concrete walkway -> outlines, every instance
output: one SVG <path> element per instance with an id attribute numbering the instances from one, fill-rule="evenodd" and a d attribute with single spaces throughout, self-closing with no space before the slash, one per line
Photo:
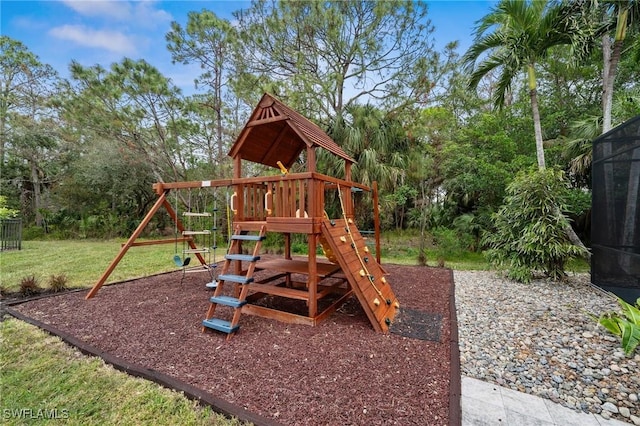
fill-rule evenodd
<path id="1" fill-rule="evenodd" d="M 477 426 L 482 425 L 493 426 L 497 425 L 514 426 L 619 426 L 628 426 L 631 424 L 616 420 L 606 420 L 602 416 L 575 411 L 546 399 L 528 394 L 519 392 L 487 382 L 462 376 L 461 386 L 462 426 Z"/>

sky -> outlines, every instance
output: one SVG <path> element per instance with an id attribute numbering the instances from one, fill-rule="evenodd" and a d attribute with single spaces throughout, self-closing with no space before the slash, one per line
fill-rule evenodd
<path id="1" fill-rule="evenodd" d="M 189 66 L 171 63 L 171 57 L 166 47 L 165 36 L 173 20 L 185 26 L 189 11 L 211 10 L 220 17 L 232 20 L 232 12 L 249 6 L 250 2 L 237 0 L 192 1 L 120 0 L 111 1 L 93 0 L 1 0 L 0 5 L 0 34 L 21 42 L 43 62 L 50 65 L 64 78 L 69 77 L 68 66 L 73 59 L 85 66 L 99 64 L 106 68 L 125 57 L 136 59 L 144 59 L 159 70 L 186 93 L 193 92 L 193 80 L 201 72 L 197 65 Z M 434 36 L 436 49 L 441 50 L 449 42 L 457 40 L 461 43 L 458 51 L 462 54 L 471 43 L 473 29 L 477 20 L 488 13 L 495 1 L 481 0 L 441 0 L 428 2 L 428 16 L 435 28 Z"/>

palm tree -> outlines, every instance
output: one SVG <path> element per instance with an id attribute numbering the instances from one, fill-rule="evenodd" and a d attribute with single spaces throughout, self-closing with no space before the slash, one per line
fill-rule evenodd
<path id="1" fill-rule="evenodd" d="M 608 132 L 612 127 L 612 109 L 613 101 L 614 83 L 617 73 L 617 68 L 622 52 L 627 33 L 631 26 L 637 25 L 640 18 L 640 2 L 637 0 L 610 0 L 601 2 L 600 5 L 595 1 L 591 1 L 595 6 L 604 8 L 604 24 L 608 24 L 608 32 L 602 35 L 603 63 L 603 91 L 602 95 L 603 119 L 602 133 Z M 613 40 L 610 38 L 613 34 Z"/>
<path id="2" fill-rule="evenodd" d="M 356 161 L 352 169 L 352 179 L 367 185 L 371 185 L 373 181 L 377 181 L 382 191 L 392 192 L 402 181 L 406 173 L 407 163 L 407 156 L 410 151 L 410 142 L 401 122 L 398 118 L 385 113 L 371 104 L 362 105 L 358 104 L 353 104 L 346 107 L 344 115 L 344 121 L 337 120 L 327 133 L 352 156 Z M 326 171 L 331 174 L 339 177 L 342 167 L 328 156 L 323 155 L 321 150 L 318 159 Z"/>
<path id="3" fill-rule="evenodd" d="M 463 58 L 470 72 L 469 88 L 475 89 L 484 76 L 496 69 L 499 73 L 498 83 L 493 101 L 496 107 L 501 108 L 505 103 L 505 95 L 511 91 L 512 82 L 522 71 L 526 70 L 534 127 L 538 168 L 543 171 L 546 167 L 540 117 L 537 97 L 536 66 L 539 61 L 544 58 L 552 47 L 563 45 L 575 45 L 571 32 L 566 30 L 571 27 L 568 18 L 567 8 L 561 3 L 550 0 L 502 0 L 491 12 L 480 20 L 475 32 L 475 40 Z M 566 221 L 565 232 L 572 243 L 580 247 L 590 257 L 584 245 Z M 561 216 L 560 208 L 556 208 L 556 215 Z"/>
<path id="4" fill-rule="evenodd" d="M 504 104 L 506 95 L 511 91 L 511 84 L 522 71 L 526 71 L 534 126 L 538 167 L 542 170 L 545 166 L 542 131 L 537 97 L 536 64 L 545 57 L 551 47 L 571 43 L 571 35 L 562 30 L 566 27 L 566 16 L 560 4 L 547 0 L 503 0 L 481 19 L 475 31 L 475 40 L 463 58 L 470 72 L 469 87 L 475 90 L 483 77 L 495 70 L 500 72 L 494 98 L 494 105 L 500 109 Z"/>

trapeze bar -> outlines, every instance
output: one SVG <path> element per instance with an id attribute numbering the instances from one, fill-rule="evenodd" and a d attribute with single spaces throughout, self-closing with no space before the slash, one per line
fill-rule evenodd
<path id="1" fill-rule="evenodd" d="M 211 233 L 212 232 L 208 230 L 204 230 L 202 231 L 183 231 L 182 234 L 183 236 L 196 235 L 210 235 Z"/>
<path id="2" fill-rule="evenodd" d="M 210 250 L 207 248 L 200 248 L 198 249 L 185 249 L 182 251 L 184 255 L 185 254 L 204 253 L 209 253 Z"/>

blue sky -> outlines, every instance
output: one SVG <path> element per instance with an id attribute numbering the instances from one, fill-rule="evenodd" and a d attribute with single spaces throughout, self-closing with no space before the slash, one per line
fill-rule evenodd
<path id="1" fill-rule="evenodd" d="M 231 12 L 248 6 L 250 2 L 221 0 L 211 1 L 156 1 L 152 0 L 136 1 L 61 0 L 53 1 L 1 0 L 0 5 L 0 33 L 22 42 L 44 62 L 52 66 L 64 77 L 68 76 L 68 64 L 74 59 L 84 65 L 100 64 L 105 67 L 126 57 L 137 59 L 143 58 L 156 67 L 186 92 L 192 91 L 193 80 L 201 71 L 195 66 L 173 65 L 164 38 L 173 20 L 185 25 L 188 12 L 209 9 L 221 17 L 231 19 Z M 436 30 L 434 35 L 437 49 L 441 49 L 448 42 L 459 39 L 461 54 L 469 46 L 475 22 L 487 13 L 494 1 L 478 0 L 452 1 L 428 1 L 430 18 Z"/>

